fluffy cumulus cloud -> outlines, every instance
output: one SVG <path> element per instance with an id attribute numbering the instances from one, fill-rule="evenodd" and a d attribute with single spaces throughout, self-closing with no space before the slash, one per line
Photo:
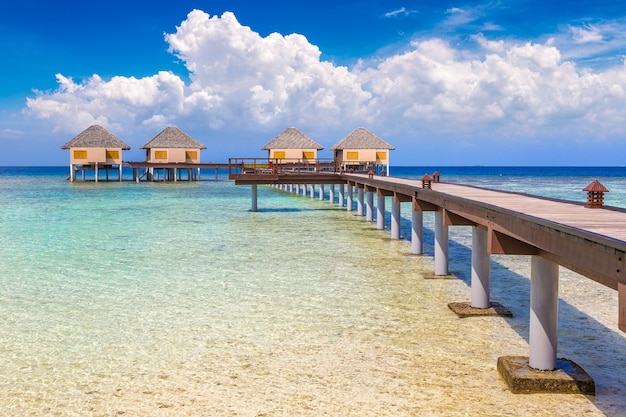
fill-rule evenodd
<path id="1" fill-rule="evenodd" d="M 191 77 L 188 84 L 168 71 L 144 78 L 116 77 L 105 80 L 96 75 L 80 83 L 64 75 L 57 75 L 58 89 L 52 92 L 39 92 L 27 102 L 27 112 L 34 117 L 51 121 L 57 129 L 75 131 L 77 124 L 84 126 L 94 123 L 129 130 L 192 121 L 214 131 L 233 129 L 277 131 L 292 125 L 309 132 L 312 128 L 347 132 L 362 124 L 388 137 L 401 136 L 497 139 L 529 137 L 612 137 L 626 134 L 626 68 L 622 66 L 600 71 L 585 70 L 566 60 L 554 43 L 509 42 L 489 39 L 479 34 L 474 36 L 475 50 L 462 50 L 441 39 L 416 40 L 403 52 L 377 60 L 362 60 L 351 69 L 321 60 L 321 51 L 297 33 L 285 36 L 275 33 L 264 37 L 239 23 L 231 12 L 215 17 L 195 9 L 174 32 L 165 36 L 170 51 L 184 63 Z M 592 27 L 583 32 L 574 32 L 577 42 L 599 40 Z M 450 15 L 464 15 L 462 10 L 451 10 Z"/>

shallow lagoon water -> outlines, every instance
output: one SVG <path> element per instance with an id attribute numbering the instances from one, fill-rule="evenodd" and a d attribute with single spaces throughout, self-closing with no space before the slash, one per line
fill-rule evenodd
<path id="1" fill-rule="evenodd" d="M 433 270 L 432 218 L 425 214 L 425 256 L 410 256 L 410 241 L 391 241 L 387 232 L 332 204 L 263 187 L 259 187 L 259 213 L 249 213 L 250 189 L 226 182 L 203 181 L 195 184 L 67 183 L 62 175 L 39 174 L 0 176 L 0 220 L 2 224 L 0 268 L 0 415 L 13 416 L 183 416 L 478 416 L 622 416 L 626 414 L 626 338 L 617 329 L 617 293 L 561 268 L 558 356 L 575 360 L 596 380 L 597 396 L 541 394 L 519 395 L 510 393 L 495 370 L 499 355 L 528 355 L 529 257 L 492 256 L 492 299 L 510 308 L 515 318 L 458 318 L 446 307 L 448 302 L 469 300 L 471 230 L 463 227 L 450 228 L 451 269 L 459 279 L 427 281 L 422 274 Z M 401 231 L 408 236 L 408 220 Z"/>

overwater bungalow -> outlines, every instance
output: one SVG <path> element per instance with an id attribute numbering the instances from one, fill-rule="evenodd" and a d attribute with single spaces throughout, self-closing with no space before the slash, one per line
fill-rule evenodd
<path id="1" fill-rule="evenodd" d="M 315 164 L 318 151 L 323 149 L 323 146 L 318 143 L 302 132 L 294 127 L 289 127 L 260 149 L 267 150 L 269 159 L 274 161 L 278 164 L 298 163 L 299 164 Z"/>
<path id="2" fill-rule="evenodd" d="M 169 126 L 163 130 L 139 149 L 146 149 L 146 162 L 155 166 L 148 168 L 148 179 L 152 181 L 155 169 L 162 169 L 164 172 L 163 180 L 176 180 L 179 173 L 180 169 L 186 169 L 189 173 L 189 180 L 193 178 L 192 169 L 191 165 L 200 163 L 200 151 L 207 147 L 178 128 L 173 126 Z"/>
<path id="3" fill-rule="evenodd" d="M 117 170 L 119 182 L 122 180 L 122 150 L 130 150 L 130 146 L 125 143 L 100 125 L 92 125 L 62 146 L 61 149 L 70 150 L 70 181 L 76 181 L 76 172 L 80 171 L 82 174 L 82 179 L 85 180 L 85 171 L 93 170 L 95 183 L 99 181 L 99 170 L 105 170 L 107 181 L 109 170 Z"/>
<path id="4" fill-rule="evenodd" d="M 347 170 L 353 169 L 355 171 L 368 171 L 371 169 L 380 174 L 389 173 L 389 153 L 396 148 L 364 128 L 361 127 L 356 129 L 330 148 L 334 153 L 335 161 Z"/>

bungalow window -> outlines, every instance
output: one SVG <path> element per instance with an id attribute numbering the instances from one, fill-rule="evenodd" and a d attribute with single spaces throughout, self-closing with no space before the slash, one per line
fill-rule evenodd
<path id="1" fill-rule="evenodd" d="M 314 152 L 308 151 L 303 151 L 303 158 L 306 159 L 314 159 Z"/>
<path id="2" fill-rule="evenodd" d="M 74 150 L 74 159 L 87 159 L 87 150 Z"/>
<path id="3" fill-rule="evenodd" d="M 286 155 L 286 152 L 284 151 L 274 151 L 273 156 L 274 154 L 274 158 L 279 159 L 284 159 Z"/>
<path id="4" fill-rule="evenodd" d="M 386 161 L 387 159 L 387 152 L 376 152 L 376 159 L 382 161 Z"/>
<path id="5" fill-rule="evenodd" d="M 186 159 L 189 159 L 194 160 L 198 158 L 198 152 L 196 151 L 186 151 Z"/>
<path id="6" fill-rule="evenodd" d="M 155 154 L 155 159 L 163 159 L 167 160 L 168 156 L 167 150 L 162 150 L 160 151 L 155 151 L 154 156 Z"/>
<path id="7" fill-rule="evenodd" d="M 106 153 L 106 158 L 109 159 L 119 159 L 119 151 L 117 150 L 107 150 Z"/>
<path id="8" fill-rule="evenodd" d="M 346 159 L 349 160 L 358 160 L 359 158 L 359 152 L 357 151 L 348 151 L 346 154 Z"/>

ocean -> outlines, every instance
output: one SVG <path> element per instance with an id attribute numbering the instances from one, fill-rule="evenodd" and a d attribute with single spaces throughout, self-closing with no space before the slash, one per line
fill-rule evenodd
<path id="1" fill-rule="evenodd" d="M 596 396 L 552 394 L 512 395 L 495 369 L 498 356 L 528 355 L 529 289 L 530 258 L 526 256 L 491 256 L 491 298 L 512 310 L 514 318 L 486 317 L 458 319 L 448 308 L 446 303 L 469 300 L 471 230 L 467 227 L 450 227 L 450 270 L 458 279 L 426 280 L 422 275 L 433 270 L 433 213 L 424 213 L 424 256 L 412 255 L 408 239 L 391 240 L 388 232 L 335 204 L 266 187 L 258 187 L 259 212 L 250 212 L 250 187 L 233 185 L 224 172 L 205 171 L 200 182 L 134 183 L 127 171 L 122 182 L 67 182 L 68 167 L 0 168 L 0 416 L 620 416 L 626 416 L 626 336 L 617 329 L 617 293 L 561 267 L 560 271 L 558 355 L 580 364 L 596 381 Z M 584 187 L 597 178 L 609 189 L 605 204 L 626 209 L 626 167 L 391 167 L 390 175 L 418 179 L 437 170 L 445 181 L 585 202 Z M 402 207 L 402 236 L 410 237 L 410 204 Z"/>

